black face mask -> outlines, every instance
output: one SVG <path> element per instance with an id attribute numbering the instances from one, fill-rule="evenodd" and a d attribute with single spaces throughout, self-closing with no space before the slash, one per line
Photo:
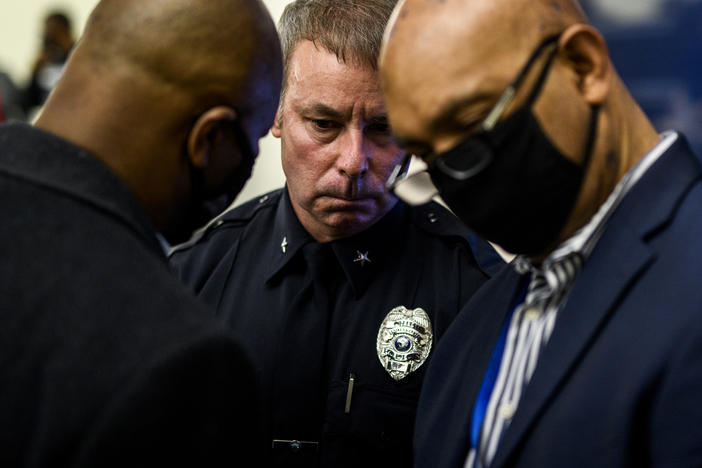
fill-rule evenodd
<path id="1" fill-rule="evenodd" d="M 213 218 L 220 214 L 232 204 L 250 177 L 255 162 L 256 154 L 253 150 L 246 135 L 238 121 L 231 123 L 233 133 L 241 155 L 240 165 L 227 181 L 225 191 L 213 195 L 206 190 L 204 170 L 196 167 L 189 163 L 191 184 L 191 197 L 188 209 L 184 210 L 175 227 L 166 237 L 170 243 L 175 244 L 183 242 L 189 239 L 193 232 L 202 227 Z"/>
<path id="2" fill-rule="evenodd" d="M 428 170 L 442 198 L 458 217 L 481 236 L 496 243 L 511 253 L 532 255 L 542 253 L 556 241 L 577 199 L 592 151 L 596 130 L 598 109 L 593 107 L 583 163 L 579 166 L 568 159 L 551 143 L 533 114 L 531 108 L 544 82 L 549 67 L 555 55 L 555 49 L 550 55 L 526 103 L 519 109 L 487 130 L 482 130 L 472 135 L 447 152 L 437 155 Z M 534 52 L 512 87 L 513 91 L 542 49 L 557 38 L 549 38 Z"/>

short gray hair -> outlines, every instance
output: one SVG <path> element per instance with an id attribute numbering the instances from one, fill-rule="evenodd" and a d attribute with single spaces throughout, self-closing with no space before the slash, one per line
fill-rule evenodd
<path id="1" fill-rule="evenodd" d="M 278 24 L 283 56 L 283 95 L 286 87 L 289 63 L 296 45 L 303 40 L 309 40 L 335 54 L 340 61 L 376 69 L 384 30 L 398 0 L 296 0 L 286 6 Z"/>

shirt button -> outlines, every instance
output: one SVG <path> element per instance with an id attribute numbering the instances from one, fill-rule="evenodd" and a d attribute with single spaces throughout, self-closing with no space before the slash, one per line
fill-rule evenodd
<path id="1" fill-rule="evenodd" d="M 525 310 L 524 316 L 525 320 L 531 321 L 535 321 L 539 319 L 541 315 L 541 312 L 539 308 L 535 307 L 530 307 Z"/>
<path id="2" fill-rule="evenodd" d="M 512 419 L 516 411 L 516 405 L 511 403 L 502 403 L 499 408 L 499 412 L 500 416 L 504 419 Z"/>

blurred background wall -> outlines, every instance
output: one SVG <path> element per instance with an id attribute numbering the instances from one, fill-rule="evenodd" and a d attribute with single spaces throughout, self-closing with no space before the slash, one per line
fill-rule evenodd
<path id="1" fill-rule="evenodd" d="M 662 130 L 673 128 L 684 132 L 695 148 L 698 154 L 702 156 L 702 0 L 583 0 L 583 4 L 593 22 L 607 39 L 613 62 L 634 96 L 652 120 L 657 129 Z"/>
<path id="2" fill-rule="evenodd" d="M 683 130 L 698 151 L 702 155 L 702 0 L 582 0 L 583 5 L 594 23 L 606 36 L 615 65 L 629 87 L 659 130 L 674 128 Z M 40 47 L 44 18 L 49 11 L 62 10 L 71 17 L 75 36 L 79 35 L 90 12 L 98 0 L 0 0 L 0 71 L 5 71 L 19 87 L 24 86 L 29 78 L 31 68 Z M 261 153 L 254 169 L 254 175 L 236 202 L 240 203 L 284 184 L 284 178 L 279 159 L 279 141 L 269 135 L 261 141 Z M 288 0 L 264 0 L 276 22 Z"/>

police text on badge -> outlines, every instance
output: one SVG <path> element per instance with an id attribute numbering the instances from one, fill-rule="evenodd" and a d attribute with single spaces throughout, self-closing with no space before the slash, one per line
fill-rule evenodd
<path id="1" fill-rule="evenodd" d="M 378 332 L 376 348 L 380 362 L 392 378 L 399 381 L 420 367 L 426 360 L 431 350 L 433 339 L 431 322 L 426 312 L 420 308 L 410 310 L 403 306 L 399 306 L 392 309 L 384 319 Z"/>

